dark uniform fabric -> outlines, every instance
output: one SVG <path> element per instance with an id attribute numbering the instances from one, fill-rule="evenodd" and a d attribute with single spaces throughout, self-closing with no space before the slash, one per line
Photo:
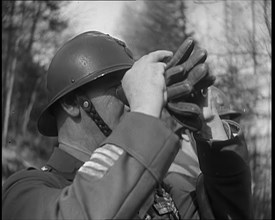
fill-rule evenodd
<path id="1" fill-rule="evenodd" d="M 241 137 L 241 133 L 227 141 L 208 141 L 195 137 L 198 145 L 198 153 L 204 178 L 196 188 L 193 182 L 183 175 L 176 173 L 170 173 L 166 174 L 179 149 L 179 138 L 158 119 L 139 113 L 128 113 L 112 133 L 92 155 L 90 160 L 84 163 L 56 147 L 48 162 L 41 170 L 33 169 L 24 170 L 13 175 L 6 181 L 3 187 L 2 204 L 2 219 L 109 219 L 179 219 L 198 219 L 206 213 L 200 210 L 209 207 L 216 219 L 249 219 L 250 203 L 250 173 L 245 159 L 246 153 L 246 146 Z M 208 200 L 207 205 L 195 191 L 204 192 Z"/>

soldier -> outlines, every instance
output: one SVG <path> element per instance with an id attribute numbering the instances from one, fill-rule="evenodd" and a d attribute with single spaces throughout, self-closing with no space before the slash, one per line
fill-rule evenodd
<path id="1" fill-rule="evenodd" d="M 103 33 L 92 31 L 78 35 L 68 42 L 55 54 L 48 71 L 47 82 L 49 102 L 38 121 L 38 129 L 44 136 L 58 136 L 59 145 L 54 151 L 46 165 L 39 170 L 32 168 L 20 172 L 10 177 L 3 186 L 2 209 L 2 218 L 6 220 L 11 219 L 173 219 L 197 219 L 211 216 L 220 219 L 249 218 L 250 194 L 250 175 L 246 160 L 247 150 L 240 133 L 232 138 L 230 130 L 225 130 L 210 99 L 211 108 L 206 106 L 203 112 L 204 124 L 211 129 L 202 135 L 194 136 L 204 177 L 199 180 L 198 192 L 190 193 L 185 190 L 187 182 L 185 178 L 175 173 L 166 175 L 167 171 L 179 150 L 179 137 L 160 120 L 161 113 L 167 101 L 167 94 L 164 76 L 166 65 L 163 60 L 172 56 L 172 52 L 161 50 L 149 53 L 138 60 L 134 61 L 129 50 L 123 42 Z M 120 82 L 130 105 L 126 107 L 116 96 L 115 91 Z M 235 153 L 235 146 L 239 149 Z M 211 135 L 211 141 L 207 135 Z"/>

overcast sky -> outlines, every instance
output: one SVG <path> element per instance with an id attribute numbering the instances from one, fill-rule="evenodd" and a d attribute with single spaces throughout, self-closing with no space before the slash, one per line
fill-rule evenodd
<path id="1" fill-rule="evenodd" d="M 62 9 L 61 15 L 68 19 L 70 28 L 73 33 L 78 34 L 85 31 L 92 30 L 96 30 L 116 36 L 117 35 L 116 30 L 117 20 L 117 19 L 121 12 L 123 6 L 126 1 L 70 1 L 67 6 Z"/>

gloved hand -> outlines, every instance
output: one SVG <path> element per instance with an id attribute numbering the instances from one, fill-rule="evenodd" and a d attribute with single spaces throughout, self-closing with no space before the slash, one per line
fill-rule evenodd
<path id="1" fill-rule="evenodd" d="M 200 107 L 197 104 L 192 97 L 196 96 L 201 95 L 201 92 L 213 84 L 215 80 L 215 77 L 209 73 L 208 65 L 204 63 L 207 57 L 206 51 L 200 48 L 196 47 L 194 41 L 189 38 L 182 44 L 171 59 L 167 64 L 165 76 L 166 80 L 167 91 L 168 97 L 167 109 L 170 114 L 184 127 L 194 131 L 200 130 L 202 124 L 200 116 L 202 112 Z"/>
<path id="2" fill-rule="evenodd" d="M 172 116 L 176 118 L 179 123 L 183 126 L 195 131 L 201 129 L 201 122 L 199 116 L 201 113 L 201 108 L 194 103 L 186 101 L 194 94 L 199 93 L 214 83 L 215 77 L 209 73 L 208 67 L 206 63 L 204 63 L 207 57 L 206 51 L 200 48 L 195 47 L 195 43 L 193 39 L 189 38 L 190 39 L 185 40 L 179 48 L 174 55 L 167 63 L 165 75 L 167 91 L 167 96 L 168 102 L 166 107 L 168 111 Z M 123 87 L 119 87 L 116 92 L 120 100 L 124 102 L 124 104 L 129 105 L 122 88 Z"/>

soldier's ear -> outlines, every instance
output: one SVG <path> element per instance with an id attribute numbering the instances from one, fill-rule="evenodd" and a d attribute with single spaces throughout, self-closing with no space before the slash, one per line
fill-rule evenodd
<path id="1" fill-rule="evenodd" d="M 67 102 L 62 102 L 61 105 L 62 109 L 69 115 L 72 117 L 78 117 L 80 115 L 80 111 L 79 106 L 75 105 L 71 105 L 66 103 Z"/>
<path id="2" fill-rule="evenodd" d="M 80 106 L 74 102 L 72 101 L 68 101 L 66 96 L 65 98 L 61 99 L 60 102 L 61 107 L 69 116 L 74 117 L 78 117 L 80 114 Z"/>

